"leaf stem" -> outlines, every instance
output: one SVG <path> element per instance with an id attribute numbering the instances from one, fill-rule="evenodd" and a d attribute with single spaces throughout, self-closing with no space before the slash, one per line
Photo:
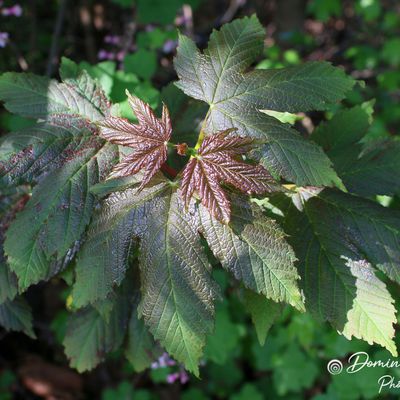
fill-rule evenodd
<path id="1" fill-rule="evenodd" d="M 178 172 L 173 168 L 166 163 L 165 163 L 160 167 L 161 171 L 169 177 L 173 179 L 177 176 Z"/>
<path id="2" fill-rule="evenodd" d="M 194 147 L 187 147 L 186 152 L 186 154 L 192 157 L 196 156 L 197 155 L 197 151 L 200 147 L 205 137 L 205 130 L 206 124 L 210 114 L 212 107 L 209 107 L 209 108 L 206 114 L 202 123 L 197 142 L 196 143 Z M 166 145 L 170 148 L 177 148 L 178 144 L 175 144 L 171 142 L 167 142 Z"/>
<path id="3" fill-rule="evenodd" d="M 186 155 L 193 157 L 197 155 L 197 153 L 198 147 L 188 147 L 186 151 Z"/>
<path id="4" fill-rule="evenodd" d="M 207 120 L 210 114 L 211 108 L 212 107 L 210 107 L 207 112 L 203 121 L 198 138 L 196 145 L 195 145 L 194 149 L 197 150 L 199 149 L 204 139 L 205 135 L 205 128 Z"/>

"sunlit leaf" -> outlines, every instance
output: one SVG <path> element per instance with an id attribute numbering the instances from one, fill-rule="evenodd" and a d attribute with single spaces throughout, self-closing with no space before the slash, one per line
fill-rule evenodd
<path id="1" fill-rule="evenodd" d="M 394 332 L 393 325 L 396 321 L 393 300 L 384 283 L 377 278 L 376 269 L 382 270 L 390 279 L 400 282 L 400 215 L 373 202 L 350 195 L 330 190 L 325 190 L 305 203 L 304 212 L 300 214 L 294 207 L 287 215 L 286 226 L 299 260 L 300 273 L 302 278 L 300 282 L 306 298 L 306 308 L 315 315 L 327 320 L 337 329 L 348 337 L 354 336 L 372 343 L 377 343 L 387 348 L 392 354 L 396 354 L 396 348 L 393 340 Z"/>
<path id="2" fill-rule="evenodd" d="M 223 26 L 220 31 L 213 31 L 207 48 L 202 54 L 192 40 L 184 36 L 180 36 L 175 66 L 179 79 L 177 86 L 190 96 L 210 104 L 210 110 L 207 121 L 207 132 L 213 132 L 234 127 L 238 129 L 238 134 L 264 139 L 266 145 L 260 156 L 266 159 L 265 163 L 273 166 L 276 172 L 300 185 L 308 184 L 312 185 L 341 186 L 340 181 L 332 168 L 329 160 L 316 144 L 311 144 L 274 119 L 258 111 L 269 110 L 283 112 L 294 112 L 325 108 L 330 104 L 342 99 L 354 84 L 354 80 L 344 74 L 341 70 L 323 62 L 312 62 L 293 67 L 274 70 L 257 70 L 246 72 L 247 68 L 260 56 L 263 48 L 264 31 L 256 17 L 239 19 Z M 276 124 L 274 131 L 270 134 L 271 119 Z"/>
<path id="3" fill-rule="evenodd" d="M 133 148 L 133 152 L 127 156 L 113 169 L 113 176 L 126 176 L 136 174 L 142 169 L 145 173 L 140 188 L 143 188 L 158 171 L 166 160 L 167 156 L 167 143 L 171 136 L 172 127 L 168 110 L 166 106 L 163 107 L 161 121 L 156 117 L 150 106 L 138 98 L 132 96 L 127 92 L 129 103 L 139 121 L 139 125 L 132 124 L 126 120 L 115 117 L 110 117 L 100 122 L 100 133 L 103 138 L 113 143 Z"/>

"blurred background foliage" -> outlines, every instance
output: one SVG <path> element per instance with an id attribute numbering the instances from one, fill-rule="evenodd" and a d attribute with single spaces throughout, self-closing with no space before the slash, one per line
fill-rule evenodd
<path id="1" fill-rule="evenodd" d="M 323 113 L 315 112 L 295 118 L 297 128 L 306 136 L 323 119 L 330 118 L 341 108 L 367 102 L 374 107 L 373 122 L 364 141 L 371 141 L 397 135 L 400 122 L 400 3 L 396 0 L 103 0 L 28 0 L 18 3 L 0 0 L 0 71 L 27 71 L 56 77 L 61 57 L 68 57 L 100 81 L 110 99 L 119 105 L 122 116 L 133 118 L 126 101 L 125 88 L 156 108 L 160 105 L 161 89 L 175 78 L 172 62 L 176 46 L 178 29 L 196 40 L 203 48 L 212 30 L 237 17 L 257 13 L 267 32 L 264 55 L 256 68 L 279 68 L 313 60 L 326 60 L 344 67 L 349 74 L 366 83 L 364 88 L 357 86 L 344 102 Z M 352 399 L 400 398 L 400 389 L 386 390 L 379 395 L 377 381 L 381 375 L 389 374 L 400 380 L 400 369 L 366 368 L 356 374 L 329 375 L 325 367 L 332 358 L 346 360 L 350 353 L 366 350 L 372 360 L 390 358 L 389 352 L 356 340 L 348 341 L 326 325 L 286 307 L 269 332 L 264 346 L 260 345 L 249 315 L 245 311 L 239 290 L 228 290 L 227 275 L 216 266 L 215 276 L 225 291 L 225 300 L 218 305 L 215 334 L 209 338 L 201 371 L 201 381 L 188 375 L 165 355 L 155 362 L 151 370 L 139 372 L 118 353 L 112 354 L 106 362 L 91 372 L 79 375 L 68 369 L 61 344 L 65 329 L 66 313 L 63 309 L 68 294 L 60 280 L 29 290 L 28 295 L 34 309 L 39 341 L 34 341 L 20 334 L 0 332 L 0 399 L 80 399 L 124 400 L 179 399 L 187 400 L 224 399 L 237 400 L 294 399 L 334 400 Z M 0 133 L 28 125 L 29 121 L 0 110 Z M 378 201 L 384 206 L 400 208 L 399 198 L 378 197 Z M 398 289 L 392 288 L 392 294 L 400 304 Z"/>

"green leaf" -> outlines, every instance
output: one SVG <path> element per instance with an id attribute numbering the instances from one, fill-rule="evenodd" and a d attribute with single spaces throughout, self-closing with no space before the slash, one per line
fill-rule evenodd
<path id="1" fill-rule="evenodd" d="M 144 24 L 158 23 L 163 24 L 172 24 L 179 9 L 185 1 L 179 0 L 170 0 L 167 2 L 163 0 L 136 0 L 137 4 L 137 17 L 140 22 Z"/>
<path id="2" fill-rule="evenodd" d="M 141 207 L 159 191 L 165 189 L 165 181 L 159 176 L 153 182 L 154 186 L 137 194 L 137 187 L 112 195 L 102 203 L 100 210 L 95 215 L 89 227 L 86 241 L 77 255 L 76 272 L 76 279 L 72 294 L 74 306 L 79 308 L 88 304 L 92 304 L 107 297 L 113 289 L 121 284 L 128 267 L 128 260 L 138 233 L 138 227 L 135 225 L 141 211 Z M 98 185 L 107 185 L 108 180 Z M 111 188 L 115 190 L 116 186 Z M 136 185 L 140 184 L 139 180 Z"/>
<path id="3" fill-rule="evenodd" d="M 364 136 L 366 134 L 370 124 L 370 113 L 361 106 L 357 106 L 350 109 L 346 109 L 337 113 L 329 121 L 323 122 L 314 130 L 311 136 L 312 140 L 321 145 L 328 154 L 332 160 L 338 151 L 338 150 L 348 146 L 357 144 Z"/>
<path id="4" fill-rule="evenodd" d="M 210 266 L 203 251 L 200 239 L 185 211 L 179 195 L 168 189 L 152 200 L 148 207 L 153 208 L 152 212 L 143 220 L 147 223 L 142 228 L 140 250 L 140 259 L 142 286 L 142 299 L 140 307 L 140 312 L 151 333 L 174 358 L 183 363 L 188 370 L 198 376 L 198 363 L 201 356 L 206 337 L 213 329 L 213 316 L 214 312 L 213 301 L 216 291 L 215 285 L 210 276 Z"/>
<path id="5" fill-rule="evenodd" d="M 255 16 L 236 20 L 223 26 L 220 32 L 214 30 L 210 38 L 209 47 L 205 52 L 203 57 L 193 41 L 184 35 L 179 35 L 179 46 L 175 62 L 175 68 L 180 79 L 177 85 L 188 95 L 211 104 L 220 101 L 221 93 L 226 90 L 225 96 L 234 91 L 234 87 L 229 87 L 228 79 L 232 79 L 233 74 L 242 72 L 262 53 L 265 31 Z"/>
<path id="6" fill-rule="evenodd" d="M 97 85 L 95 81 L 97 80 L 106 95 L 110 95 L 113 86 L 114 76 L 116 68 L 116 63 L 112 61 L 104 61 L 94 65 L 92 65 L 84 61 L 77 64 L 71 60 L 63 56 L 61 59 L 60 72 L 59 70 L 60 76 L 63 81 L 67 81 L 70 79 L 75 80 L 79 80 L 80 75 L 85 75 L 86 73 L 95 80 L 93 85 Z"/>
<path id="7" fill-rule="evenodd" d="M 258 339 L 261 345 L 264 345 L 268 332 L 276 320 L 282 313 L 282 309 L 281 305 L 269 299 L 264 296 L 247 289 L 244 292 L 244 301 L 246 309 L 251 315 L 252 320 L 255 327 Z"/>
<path id="8" fill-rule="evenodd" d="M 140 300 L 140 295 L 138 292 L 135 297 L 133 311 L 130 318 L 128 333 L 128 340 L 125 352 L 126 357 L 132 365 L 136 372 L 142 372 L 152 364 L 162 353 L 162 349 L 155 342 L 148 329 L 145 325 L 142 319 L 139 319 L 136 309 Z"/>
<path id="9" fill-rule="evenodd" d="M 240 330 L 238 325 L 233 322 L 229 314 L 227 303 L 221 303 L 217 305 L 216 316 L 215 331 L 207 339 L 207 344 L 205 350 L 205 355 L 207 359 L 219 364 L 224 365 L 228 359 L 232 358 L 235 349 L 239 346 L 240 336 Z"/>
<path id="10" fill-rule="evenodd" d="M 349 191 L 362 196 L 385 195 L 392 195 L 400 193 L 400 178 L 398 173 L 400 166 L 400 159 L 398 155 L 400 151 L 400 141 L 392 139 L 371 142 L 365 147 L 360 142 L 366 134 L 370 125 L 370 113 L 361 106 L 336 113 L 332 119 L 319 125 L 312 134 L 311 138 L 323 147 L 333 162 L 335 169 Z"/>
<path id="11" fill-rule="evenodd" d="M 393 301 L 384 284 L 375 276 L 375 268 L 381 270 L 391 279 L 400 282 L 400 214 L 380 206 L 374 202 L 331 190 L 326 190 L 307 201 L 304 207 L 304 213 L 300 213 L 293 208 L 286 217 L 286 226 L 300 263 L 301 284 L 306 298 L 306 308 L 315 315 L 327 320 L 337 329 L 348 337 L 354 336 L 370 343 L 378 343 L 396 355 L 396 349 L 392 338 L 394 334 L 393 324 L 396 320 Z"/>
<path id="12" fill-rule="evenodd" d="M 107 145 L 103 146 L 102 142 L 97 139 L 87 141 L 75 157 L 61 168 L 51 172 L 34 188 L 32 196 L 26 205 L 23 211 L 19 212 L 7 231 L 4 246 L 4 250 L 8 258 L 11 270 L 16 273 L 21 291 L 34 284 L 55 274 L 65 265 L 64 256 L 72 257 L 73 251 L 69 255 L 69 250 L 79 240 L 91 218 L 94 205 L 94 196 L 89 192 L 90 186 L 97 182 L 109 168 L 110 158 L 114 153 Z"/>
<path id="13" fill-rule="evenodd" d="M 3 74 L 0 79 L 0 93 L 6 93 L 7 103 L 16 104 L 27 95 L 34 102 L 43 100 L 42 96 L 49 94 L 49 101 L 53 105 L 50 94 L 59 94 L 65 103 L 70 101 L 74 108 L 74 115 L 60 114 L 36 104 L 31 115 L 43 118 L 49 118 L 51 122 L 45 122 L 18 132 L 7 135 L 0 143 L 0 161 L 3 168 L 2 175 L 6 184 L 40 181 L 23 211 L 19 213 L 8 229 L 4 246 L 11 270 L 16 273 L 21 292 L 31 285 L 52 276 L 65 266 L 75 253 L 74 249 L 90 220 L 94 205 L 94 195 L 89 192 L 89 188 L 107 175 L 118 156 L 117 147 L 105 144 L 103 140 L 94 135 L 96 128 L 89 120 L 80 118 L 83 114 L 86 117 L 103 118 L 108 112 L 108 104 L 102 91 L 86 73 L 73 77 L 65 78 L 68 83 L 62 84 L 52 81 L 49 85 L 56 88 L 54 92 L 44 90 L 46 85 L 42 78 L 27 74 Z M 19 84 L 20 90 L 11 90 L 14 84 Z M 66 75 L 73 74 L 70 64 Z M 70 98 L 68 93 L 73 93 L 75 97 Z M 62 85 L 69 87 L 65 92 Z"/>
<path id="14" fill-rule="evenodd" d="M 25 333 L 32 338 L 36 337 L 33 330 L 32 323 L 32 316 L 30 307 L 22 297 L 18 297 L 13 300 L 7 300 L 0 304 L 0 325 L 8 331 L 17 331 Z"/>
<path id="15" fill-rule="evenodd" d="M 208 398 L 204 391 L 198 388 L 192 387 L 190 387 L 182 393 L 181 398 L 181 400 L 208 400 Z"/>
<path id="16" fill-rule="evenodd" d="M 312 0 L 308 6 L 308 10 L 315 15 L 317 19 L 324 22 L 328 21 L 331 16 L 339 17 L 341 15 L 342 7 L 342 0 Z"/>
<path id="17" fill-rule="evenodd" d="M 335 185 L 341 188 L 342 184 L 332 167 L 332 163 L 319 146 L 311 141 L 304 138 L 295 130 L 286 125 L 280 123 L 273 118 L 260 114 L 242 115 L 236 116 L 236 126 L 241 125 L 243 130 L 260 141 L 258 148 L 251 152 L 251 157 L 256 159 L 275 176 L 281 176 L 287 180 L 295 183 L 299 186 L 307 185 L 324 186 L 330 186 Z"/>
<path id="18" fill-rule="evenodd" d="M 127 104 L 126 90 L 128 87 L 131 92 L 135 92 L 134 88 L 141 84 L 139 78 L 135 75 L 131 73 L 127 73 L 122 70 L 117 70 L 113 78 L 114 82 L 113 83 L 113 87 L 110 96 L 113 102 L 119 103 L 125 100 Z M 133 112 L 132 115 L 133 117 Z"/>
<path id="19" fill-rule="evenodd" d="M 128 381 L 123 381 L 115 388 L 108 388 L 103 391 L 102 394 L 101 400 L 113 400 L 117 399 L 126 400 L 137 400 L 136 391 L 134 388 L 132 383 Z M 131 2 L 133 0 L 128 0 Z M 113 1 L 116 2 L 116 0 Z"/>
<path id="20" fill-rule="evenodd" d="M 155 51 L 163 47 L 163 46 L 167 40 L 173 40 L 173 41 L 177 40 L 178 35 L 175 29 L 171 30 L 165 29 L 159 27 L 155 27 L 151 30 L 147 31 L 141 31 L 137 33 L 136 38 L 136 43 L 139 48 L 146 48 Z"/>
<path id="21" fill-rule="evenodd" d="M 107 319 L 100 310 L 90 306 L 79 311 L 70 316 L 67 325 L 67 331 L 63 342 L 65 353 L 69 359 L 71 367 L 76 368 L 79 372 L 83 372 L 92 369 L 102 361 L 108 352 L 118 349 L 122 344 L 125 335 L 131 309 L 131 294 L 129 295 L 130 282 L 127 282 L 126 286 L 119 291 L 118 295 L 112 305 L 112 310 L 108 314 Z"/>
<path id="22" fill-rule="evenodd" d="M 61 57 L 61 61 L 59 69 L 59 73 L 60 77 L 62 80 L 71 79 L 75 79 L 79 76 L 80 70 L 79 65 L 72 60 L 66 57 Z"/>
<path id="23" fill-rule="evenodd" d="M 90 145 L 92 133 L 90 130 L 91 125 L 77 122 L 75 123 L 70 123 L 68 127 L 57 126 L 47 123 L 39 123 L 34 126 L 10 133 L 4 136 L 0 139 L 0 182 L 6 185 L 15 185 L 28 182 L 33 183 L 47 172 L 62 166 L 72 154 L 80 152 Z"/>
<path id="24" fill-rule="evenodd" d="M 18 116 L 18 115 L 11 114 L 6 112 L 2 114 L 2 117 L 0 121 L 0 125 L 3 129 L 6 132 L 16 130 L 31 126 L 36 122 L 34 120 Z M 387 79 L 385 79 L 385 82 L 387 82 Z"/>
<path id="25" fill-rule="evenodd" d="M 400 74 L 398 70 L 388 70 L 378 75 L 377 78 L 378 83 L 381 88 L 388 91 L 396 91 L 399 86 L 400 88 Z M 10 123 L 12 122 L 11 120 Z"/>
<path id="26" fill-rule="evenodd" d="M 274 220 L 264 217 L 256 207 L 251 207 L 241 197 L 235 197 L 232 202 L 232 217 L 230 225 L 223 224 L 212 217 L 206 208 L 200 205 L 198 228 L 205 238 L 214 254 L 220 261 L 223 267 L 233 273 L 236 279 L 242 282 L 248 288 L 258 293 L 262 293 L 268 298 L 277 302 L 286 302 L 301 310 L 304 308 L 297 284 L 298 276 L 294 263 L 296 259 L 293 251 L 286 240 L 286 236 Z"/>
<path id="27" fill-rule="evenodd" d="M 94 308 L 87 308 L 74 314 L 70 319 L 68 323 L 67 333 L 64 340 L 65 354 L 69 357 L 71 366 L 75 368 L 80 372 L 92 369 L 104 358 L 105 354 L 118 347 L 122 344 L 123 336 L 121 333 L 125 323 L 120 314 L 116 312 L 112 312 L 110 321 L 105 321 L 99 312 Z"/>
<path id="28" fill-rule="evenodd" d="M 114 80 L 114 75 L 116 71 L 116 63 L 112 61 L 105 61 L 92 65 L 86 62 L 81 62 L 79 65 L 81 71 L 86 71 L 93 79 L 97 80 L 100 86 L 104 91 L 104 92 L 108 97 L 110 94 L 113 86 Z"/>
<path id="29" fill-rule="evenodd" d="M 279 335 L 277 336 L 271 334 L 267 341 L 262 347 L 259 342 L 254 340 L 251 347 L 251 359 L 253 368 L 258 371 L 265 371 L 273 369 L 274 353 L 282 354 L 284 350 L 284 346 L 286 346 L 289 341 L 288 337 L 288 333 L 286 329 L 281 329 L 283 330 L 279 330 Z"/>
<path id="30" fill-rule="evenodd" d="M 155 52 L 144 49 L 138 49 L 135 53 L 128 55 L 124 58 L 124 70 L 129 73 L 133 73 L 142 78 L 147 80 L 152 78 L 157 69 L 157 56 Z"/>
<path id="31" fill-rule="evenodd" d="M 92 304 L 107 297 L 114 287 L 119 286 L 125 276 L 126 269 L 127 269 L 129 256 L 134 246 L 132 216 L 128 215 L 123 218 L 116 216 L 114 221 L 109 219 L 107 206 L 102 206 L 101 213 L 96 215 L 89 228 L 87 238 L 81 250 L 78 254 L 76 268 L 75 267 L 76 279 L 72 293 L 73 303 L 75 307 L 79 308 L 88 304 Z"/>
<path id="32" fill-rule="evenodd" d="M 384 283 L 377 279 L 374 271 L 370 264 L 363 260 L 359 261 L 347 260 L 346 264 L 355 280 L 356 291 L 355 296 L 355 300 L 352 307 L 347 314 L 347 321 L 343 329 L 343 335 L 350 340 L 352 336 L 366 340 L 370 344 L 377 343 L 385 347 L 395 356 L 397 356 L 396 343 L 391 339 L 396 335 L 392 325 L 397 322 L 396 315 L 396 310 L 393 304 L 394 302 Z"/>
<path id="33" fill-rule="evenodd" d="M 400 141 L 395 138 L 378 142 L 372 142 L 361 154 L 357 159 L 353 159 L 351 163 L 346 164 L 337 169 L 348 190 L 362 196 L 385 195 L 391 195 L 400 194 L 400 156 Z"/>
<path id="34" fill-rule="evenodd" d="M 378 18 L 382 10 L 382 8 L 381 4 L 379 0 L 357 0 L 355 3 L 355 7 L 354 7 L 357 14 L 361 15 L 366 21 L 372 21 Z"/>
<path id="35" fill-rule="evenodd" d="M 150 185 L 138 193 L 137 188 L 132 188 L 112 194 L 104 201 L 100 215 L 94 222 L 91 228 L 93 235 L 100 235 L 95 239 L 89 240 L 82 250 L 82 260 L 86 260 L 84 265 L 78 261 L 77 271 L 84 271 L 97 252 L 99 256 L 93 264 L 90 272 L 85 272 L 85 285 L 81 284 L 79 296 L 87 300 L 93 293 L 97 296 L 98 287 L 102 290 L 105 281 L 108 289 L 114 282 L 115 270 L 126 268 L 128 250 L 133 237 L 140 237 L 140 261 L 142 296 L 140 307 L 140 315 L 153 335 L 169 353 L 194 373 L 198 373 L 198 361 L 202 353 L 206 334 L 211 332 L 213 324 L 213 299 L 216 288 L 209 274 L 210 268 L 201 244 L 200 238 L 185 212 L 179 197 L 165 179 L 160 176 L 151 181 Z"/>
<path id="36" fill-rule="evenodd" d="M 257 388 L 254 384 L 246 383 L 240 390 L 238 393 L 230 397 L 230 400 L 246 400 L 250 399 L 255 400 L 263 400 L 264 398 L 262 394 Z"/>
<path id="37" fill-rule="evenodd" d="M 5 256 L 3 248 L 4 240 L 4 228 L 8 225 L 10 220 L 13 218 L 15 211 L 15 205 L 24 200 L 25 192 L 19 188 L 13 188 L 9 189 L 1 190 L 0 201 L 0 304 L 5 302 L 8 300 L 13 300 L 18 293 L 17 280 L 16 276 L 10 269 Z"/>
<path id="38" fill-rule="evenodd" d="M 179 79 L 177 86 L 190 96 L 206 102 L 210 105 L 206 129 L 208 133 L 233 127 L 238 128 L 238 133 L 262 139 L 267 143 L 265 151 L 266 165 L 270 165 L 276 173 L 294 181 L 300 185 L 306 183 L 314 185 L 340 185 L 340 181 L 330 166 L 330 161 L 317 146 L 302 144 L 304 140 L 269 116 L 258 111 L 269 110 L 284 112 L 293 112 L 320 109 L 343 98 L 346 92 L 354 85 L 354 81 L 340 70 L 327 63 L 312 62 L 299 66 L 274 70 L 256 70 L 245 73 L 246 68 L 261 54 L 263 47 L 264 30 L 255 16 L 232 22 L 223 26 L 220 31 L 213 31 L 208 47 L 202 55 L 190 38 L 180 36 L 175 66 Z M 282 127 L 275 135 L 270 133 L 268 129 L 273 120 L 275 127 Z M 309 163 L 307 149 L 311 150 L 312 157 Z M 267 144 L 275 141 L 272 146 Z"/>
<path id="39" fill-rule="evenodd" d="M 269 110 L 259 110 L 265 114 L 270 116 L 278 120 L 283 123 L 286 123 L 291 125 L 295 124 L 296 121 L 301 120 L 305 117 L 300 115 L 287 112 L 281 112 Z"/>
<path id="40" fill-rule="evenodd" d="M 88 118 L 94 121 L 102 119 L 106 106 L 106 100 L 94 81 L 85 73 L 81 75 L 75 80 L 69 80 L 65 83 L 60 83 L 45 77 L 39 76 L 29 73 L 19 73 L 9 72 L 0 75 L 0 100 L 4 101 L 4 104 L 7 110 L 25 117 L 47 119 L 55 117 L 59 114 L 79 115 L 84 118 Z"/>
<path id="41" fill-rule="evenodd" d="M 113 192 L 122 191 L 131 187 L 134 187 L 141 183 L 142 178 L 142 174 L 140 172 L 137 174 L 124 177 L 113 178 L 107 179 L 96 184 L 90 188 L 90 192 L 94 194 L 100 198 L 104 198 Z"/>
<path id="42" fill-rule="evenodd" d="M 18 291 L 17 285 L 17 281 L 15 276 L 10 270 L 5 260 L 3 252 L 2 247 L 0 247 L 0 304 L 5 302 L 7 300 L 12 300 L 16 295 Z"/>
<path id="43" fill-rule="evenodd" d="M 59 83 L 55 81 L 45 82 L 42 77 L 26 74 L 5 74 L 0 77 L 0 98 L 4 95 L 3 100 L 12 107 L 19 104 L 33 117 L 38 117 L 49 120 L 6 135 L 0 141 L 0 176 L 6 184 L 32 183 L 47 171 L 60 168 L 63 164 L 81 152 L 85 152 L 87 148 L 94 147 L 98 139 L 92 137 L 97 131 L 97 127 L 88 119 L 100 119 L 109 114 L 109 105 L 105 95 L 97 84 L 85 72 L 79 73 L 75 70 L 77 66 L 68 59 L 63 59 L 61 72 L 67 83 Z M 52 94 L 58 94 L 65 105 L 72 108 L 66 109 L 60 108 L 56 110 L 50 107 L 57 107 L 57 101 L 52 98 Z M 48 95 L 49 110 L 39 101 L 45 101 Z M 13 88 L 16 84 L 20 85 L 19 89 Z M 48 83 L 49 92 L 45 91 Z M 32 102 L 37 102 L 32 107 Z M 51 87 L 55 88 L 52 93 Z"/>
<path id="44" fill-rule="evenodd" d="M 222 365 L 211 363 L 206 367 L 207 377 L 212 378 L 209 380 L 216 383 L 212 387 L 218 396 L 224 398 L 227 394 L 237 390 L 238 382 L 243 382 L 244 378 L 244 369 L 235 362 L 229 362 L 228 364 Z"/>
<path id="45" fill-rule="evenodd" d="M 396 37 L 385 41 L 381 54 L 382 59 L 391 65 L 395 66 L 399 66 L 400 64 L 400 38 Z"/>
<path id="46" fill-rule="evenodd" d="M 240 19 L 224 25 L 219 32 L 214 31 L 210 39 L 209 46 L 202 55 L 194 44 L 189 38 L 181 35 L 175 65 L 179 78 L 178 86 L 187 94 L 213 105 L 210 119 L 215 126 L 232 109 L 261 109 L 292 112 L 305 111 L 313 109 L 324 109 L 327 105 L 343 98 L 345 94 L 354 84 L 354 80 L 346 76 L 344 72 L 324 62 L 310 62 L 299 66 L 273 70 L 256 70 L 243 74 L 246 68 L 260 55 L 263 48 L 264 31 L 256 16 Z"/>
<path id="47" fill-rule="evenodd" d="M 222 89 L 218 90 L 212 100 L 215 104 L 214 115 L 210 118 L 216 122 L 221 117 L 220 113 L 228 116 L 233 107 L 250 106 L 261 109 L 292 112 L 307 111 L 315 109 L 325 109 L 328 105 L 344 98 L 346 92 L 350 90 L 354 84 L 353 79 L 346 76 L 344 72 L 326 62 L 309 62 L 302 65 L 273 70 L 256 70 L 244 75 L 243 81 L 239 84 L 235 93 L 223 94 Z"/>
<path id="48" fill-rule="evenodd" d="M 305 355 L 296 343 L 291 343 L 283 351 L 279 358 L 275 359 L 273 363 L 273 381 L 279 396 L 283 396 L 289 392 L 300 392 L 302 389 L 311 387 L 314 381 L 318 376 L 320 372 L 320 369 L 312 358 Z"/>

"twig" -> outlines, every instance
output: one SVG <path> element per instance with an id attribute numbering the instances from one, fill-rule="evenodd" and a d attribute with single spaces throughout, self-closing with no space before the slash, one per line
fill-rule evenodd
<path id="1" fill-rule="evenodd" d="M 132 45 L 137 26 L 136 27 L 136 23 L 132 20 L 132 21 L 127 22 L 124 33 L 122 41 L 121 50 L 125 56 L 128 53 Z"/>
<path id="2" fill-rule="evenodd" d="M 184 20 L 186 35 L 193 37 L 194 34 L 193 29 L 193 14 L 191 6 L 187 4 L 182 5 L 182 9 Z"/>
<path id="3" fill-rule="evenodd" d="M 59 40 L 65 15 L 66 8 L 68 0 L 62 0 L 58 11 L 53 34 L 51 46 L 47 66 L 46 73 L 47 77 L 52 75 L 54 66 L 56 62 L 56 59 L 58 51 L 58 44 Z"/>
<path id="4" fill-rule="evenodd" d="M 223 24 L 232 20 L 232 19 L 240 8 L 244 6 L 246 2 L 246 0 L 231 0 L 231 1 L 228 8 L 222 17 L 221 16 L 220 24 Z"/>
<path id="5" fill-rule="evenodd" d="M 30 18 L 30 37 L 29 54 L 32 55 L 36 54 L 37 46 L 37 12 L 36 1 L 34 0 L 29 0 L 30 6 L 29 4 Z"/>
<path id="6" fill-rule="evenodd" d="M 90 63 L 95 63 L 97 58 L 95 40 L 93 36 L 93 32 L 92 27 L 93 29 L 92 15 L 90 5 L 87 0 L 83 0 L 82 5 L 79 10 L 80 20 L 84 30 L 84 38 L 87 56 Z"/>
<path id="7" fill-rule="evenodd" d="M 26 60 L 20 51 L 18 47 L 13 41 L 9 40 L 8 44 L 15 54 L 17 59 L 17 61 L 22 71 L 27 71 L 29 67 L 29 66 Z"/>

